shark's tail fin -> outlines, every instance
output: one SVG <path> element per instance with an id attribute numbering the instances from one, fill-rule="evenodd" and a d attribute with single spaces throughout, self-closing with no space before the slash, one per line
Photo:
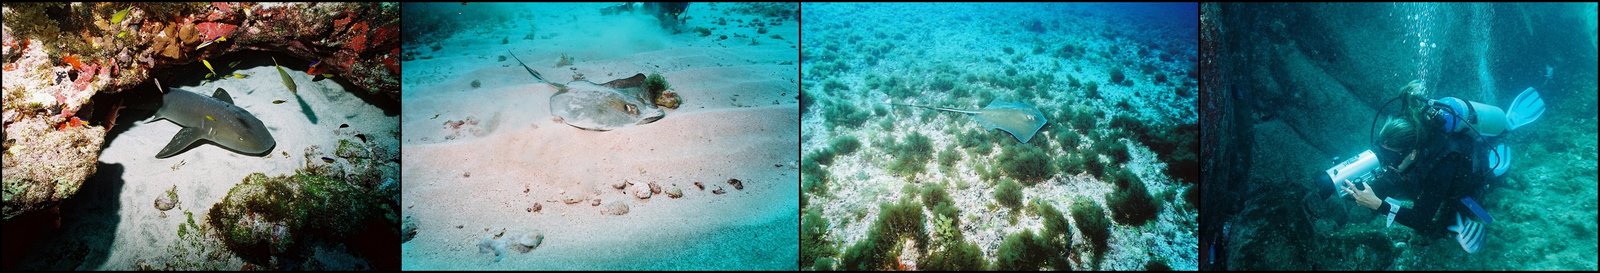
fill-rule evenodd
<path id="1" fill-rule="evenodd" d="M 548 82 L 542 76 L 542 75 L 537 72 L 529 67 L 522 61 L 516 56 L 508 50 L 508 54 L 518 61 L 518 63 L 524 67 L 534 78 L 541 82 Z"/>
<path id="2" fill-rule="evenodd" d="M 1545 112 L 1545 103 L 1534 88 L 1530 87 L 1516 97 L 1507 110 L 1509 126 L 1508 130 L 1513 130 L 1536 120 Z"/>

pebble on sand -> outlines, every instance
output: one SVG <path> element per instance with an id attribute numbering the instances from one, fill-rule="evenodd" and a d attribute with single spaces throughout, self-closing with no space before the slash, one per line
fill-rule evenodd
<path id="1" fill-rule="evenodd" d="M 614 201 L 609 203 L 601 208 L 601 213 L 605 215 L 626 215 L 629 211 L 629 207 L 625 204 L 619 201 Z"/>

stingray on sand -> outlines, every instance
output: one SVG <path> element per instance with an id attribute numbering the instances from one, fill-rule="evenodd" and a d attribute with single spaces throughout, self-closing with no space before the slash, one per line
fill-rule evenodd
<path id="1" fill-rule="evenodd" d="M 643 88 L 646 77 L 642 72 L 631 77 L 598 84 L 585 80 L 579 80 L 562 84 L 547 81 L 537 72 L 530 68 L 515 55 L 508 52 L 514 58 L 531 74 L 538 80 L 555 85 L 559 91 L 550 98 L 550 112 L 563 123 L 581 129 L 595 131 L 608 131 L 617 128 L 654 122 L 664 117 L 665 113 L 654 105 Z"/>
<path id="2" fill-rule="evenodd" d="M 1029 105 L 1017 102 L 995 100 L 980 110 L 966 110 L 918 105 L 896 104 L 890 104 L 901 106 L 917 107 L 937 110 L 969 114 L 973 115 L 978 122 L 987 129 L 999 129 L 1009 133 L 1020 142 L 1027 143 L 1039 131 L 1046 122 L 1046 118 L 1040 111 Z"/>

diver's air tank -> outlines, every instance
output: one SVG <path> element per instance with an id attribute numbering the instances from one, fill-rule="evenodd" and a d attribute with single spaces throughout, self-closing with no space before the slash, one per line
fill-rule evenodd
<path id="1" fill-rule="evenodd" d="M 1453 97 L 1445 97 L 1434 102 L 1453 111 L 1441 111 L 1440 116 L 1443 121 L 1445 132 L 1461 132 L 1469 128 L 1474 128 L 1479 135 L 1487 137 L 1497 136 L 1508 130 L 1510 122 L 1507 118 L 1505 111 L 1498 107 L 1477 102 L 1468 101 Z"/>
<path id="2" fill-rule="evenodd" d="M 1374 152 L 1367 150 L 1359 154 L 1358 156 L 1347 159 L 1339 164 L 1330 168 L 1325 171 L 1326 176 L 1317 176 L 1319 183 L 1329 185 L 1332 190 L 1336 193 L 1338 197 L 1343 197 L 1349 193 L 1340 190 L 1343 181 L 1348 180 L 1355 184 L 1361 184 L 1365 182 L 1369 182 L 1375 177 L 1374 172 L 1380 166 L 1379 161 Z"/>

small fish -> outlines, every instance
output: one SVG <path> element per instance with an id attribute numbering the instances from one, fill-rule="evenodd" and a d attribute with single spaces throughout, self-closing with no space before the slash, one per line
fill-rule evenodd
<path id="1" fill-rule="evenodd" d="M 78 117 L 75 116 L 70 118 L 67 122 L 65 122 L 58 127 L 58 131 L 81 126 L 86 125 L 86 122 L 83 121 Z"/>
<path id="2" fill-rule="evenodd" d="M 282 99 L 278 99 L 271 102 L 274 104 L 281 104 L 287 101 Z"/>
<path id="3" fill-rule="evenodd" d="M 334 76 L 334 74 L 329 73 L 325 73 L 321 75 L 325 78 L 333 78 Z"/>
<path id="4" fill-rule="evenodd" d="M 306 72 L 308 75 L 316 75 L 317 66 L 320 64 L 320 60 L 313 60 L 308 66 L 308 70 L 307 68 Z"/>
<path id="5" fill-rule="evenodd" d="M 248 77 L 249 76 L 244 74 L 238 73 L 233 73 L 232 76 L 233 77 L 237 79 L 243 79 Z"/>
<path id="6" fill-rule="evenodd" d="M 162 86 L 158 78 L 153 78 L 156 85 L 157 85 L 159 93 L 166 93 L 166 92 Z"/>
<path id="7" fill-rule="evenodd" d="M 229 63 L 228 67 L 230 68 L 234 68 L 238 66 L 242 61 L 242 60 L 238 61 L 234 61 L 230 63 Z"/>
<path id="8" fill-rule="evenodd" d="M 326 163 L 333 163 L 336 161 L 332 158 L 328 157 L 322 157 L 321 159 Z"/>
<path id="9" fill-rule="evenodd" d="M 129 13 L 133 7 L 129 5 L 129 7 L 123 10 L 112 15 L 111 20 L 111 24 L 120 24 L 126 17 Z"/>
<path id="10" fill-rule="evenodd" d="M 440 115 L 441 114 L 436 114 L 431 118 L 429 119 L 437 119 Z"/>
<path id="11" fill-rule="evenodd" d="M 226 41 L 226 36 L 221 36 L 216 39 L 203 43 L 196 47 L 196 50 L 198 50 L 212 44 Z"/>
<path id="12" fill-rule="evenodd" d="M 207 60 L 203 59 L 202 60 L 203 64 L 211 71 L 211 74 L 208 74 L 208 78 L 212 75 L 216 75 L 216 73 L 212 65 Z"/>
<path id="13" fill-rule="evenodd" d="M 126 31 L 122 31 L 115 37 L 122 38 L 126 37 L 126 36 L 128 32 Z"/>
<path id="14" fill-rule="evenodd" d="M 209 121 L 215 121 L 215 119 L 213 117 L 209 115 L 205 115 L 204 117 Z"/>
<path id="15" fill-rule="evenodd" d="M 281 76 L 285 86 L 293 93 L 297 93 L 297 87 L 294 82 L 289 76 L 287 72 L 285 71 L 281 65 L 278 65 L 274 56 L 273 60 L 274 64 Z"/>
<path id="16" fill-rule="evenodd" d="M 342 129 L 343 128 L 348 128 L 349 126 L 349 124 L 345 123 L 347 124 L 342 124 L 338 127 Z"/>

